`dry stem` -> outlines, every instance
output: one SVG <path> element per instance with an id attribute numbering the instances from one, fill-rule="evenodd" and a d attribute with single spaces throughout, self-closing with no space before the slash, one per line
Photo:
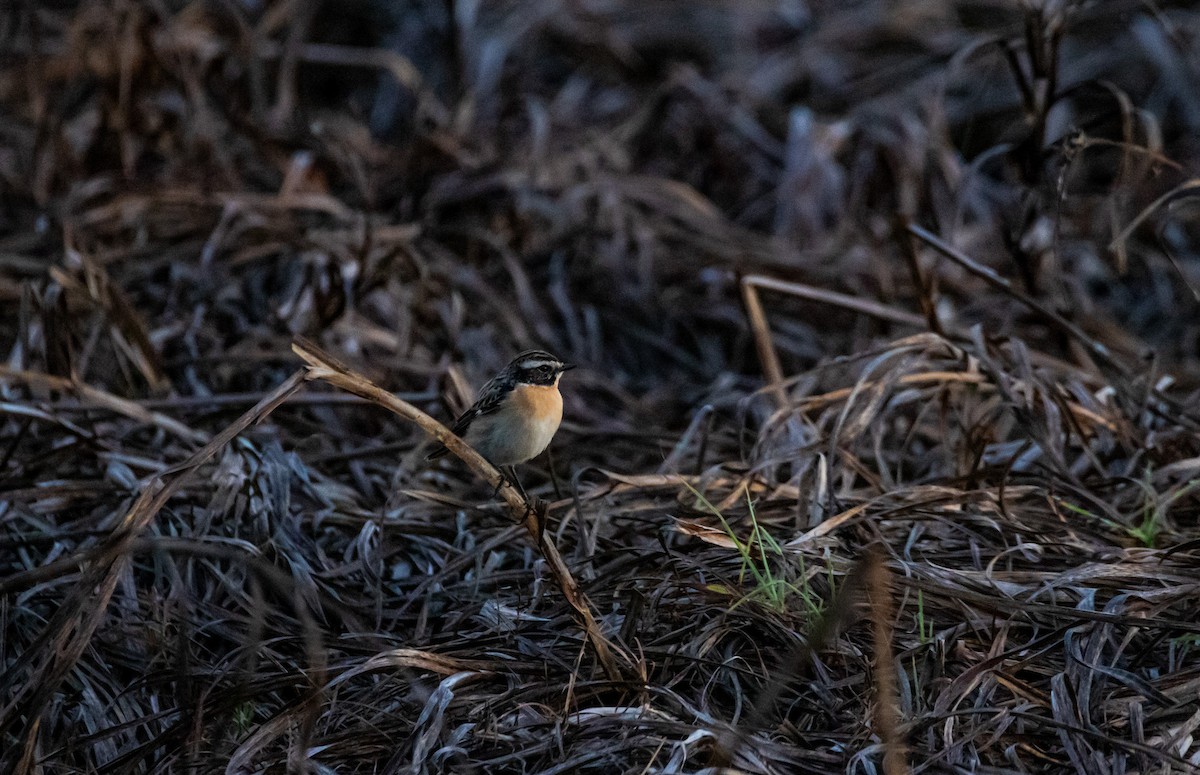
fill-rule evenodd
<path id="1" fill-rule="evenodd" d="M 371 401 L 414 423 L 445 446 L 497 491 L 515 520 L 521 523 L 545 559 L 551 574 L 567 601 L 574 609 L 587 638 L 592 644 L 598 661 L 610 679 L 616 681 L 623 680 L 623 674 L 613 653 L 625 655 L 604 637 L 592 612 L 590 603 L 566 565 L 553 541 L 542 528 L 544 510 L 526 502 L 517 491 L 492 464 L 437 420 L 410 404 L 398 398 L 338 361 L 309 340 L 299 337 L 293 344 L 293 351 L 308 364 L 306 380 L 322 380 L 340 389 Z"/>

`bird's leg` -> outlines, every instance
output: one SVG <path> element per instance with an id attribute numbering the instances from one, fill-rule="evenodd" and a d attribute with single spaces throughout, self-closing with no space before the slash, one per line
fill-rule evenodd
<path id="1" fill-rule="evenodd" d="M 513 465 L 506 466 L 506 473 L 511 484 L 516 488 L 523 499 L 528 505 L 530 502 L 530 498 L 517 476 Z"/>
<path id="2" fill-rule="evenodd" d="M 492 495 L 493 499 L 497 497 L 505 484 L 515 487 L 523 498 L 528 502 L 528 497 L 516 476 L 514 468 L 511 466 L 497 466 L 502 475 L 495 488 Z"/>
<path id="3" fill-rule="evenodd" d="M 525 512 L 522 519 L 526 520 L 532 517 L 536 526 L 536 539 L 540 545 L 542 541 L 545 528 L 547 509 L 545 503 L 528 495 L 516 474 L 515 467 L 511 465 L 506 467 L 506 475 L 519 492 L 525 503 Z"/>

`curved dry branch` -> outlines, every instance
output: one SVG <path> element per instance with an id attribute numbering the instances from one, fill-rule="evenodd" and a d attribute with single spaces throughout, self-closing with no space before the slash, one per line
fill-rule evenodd
<path id="1" fill-rule="evenodd" d="M 601 631 L 592 612 L 590 603 L 563 560 L 551 538 L 543 530 L 544 506 L 527 503 L 498 469 L 436 419 L 378 386 L 340 362 L 309 340 L 297 336 L 292 349 L 307 365 L 306 380 L 322 380 L 340 389 L 373 402 L 412 422 L 445 446 L 497 491 L 515 520 L 525 528 L 544 558 L 552 576 L 569 604 L 573 607 L 600 664 L 610 679 L 616 681 L 623 680 L 623 673 L 614 654 L 619 654 L 626 665 L 631 664 L 628 656 L 611 644 Z"/>

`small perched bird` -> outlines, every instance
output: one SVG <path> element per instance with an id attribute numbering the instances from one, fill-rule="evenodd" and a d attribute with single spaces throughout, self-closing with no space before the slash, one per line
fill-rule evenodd
<path id="1" fill-rule="evenodd" d="M 519 354 L 497 375 L 485 384 L 473 405 L 458 418 L 451 430 L 497 467 L 505 469 L 512 482 L 525 494 L 512 466 L 532 459 L 546 449 L 560 425 L 562 414 L 562 399 L 558 386 L 562 373 L 575 367 L 542 350 L 529 350 Z M 427 456 L 427 461 L 439 458 L 449 452 L 444 445 Z"/>

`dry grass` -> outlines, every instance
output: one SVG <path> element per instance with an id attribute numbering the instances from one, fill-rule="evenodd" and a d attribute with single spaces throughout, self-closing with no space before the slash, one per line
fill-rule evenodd
<path id="1" fill-rule="evenodd" d="M 1185 773 L 1200 767 L 1200 300 L 1200 243 L 1195 200 L 1200 159 L 1200 12 L 1185 2 L 694 3 L 360 3 L 88 0 L 0 8 L 0 465 L 0 772 L 332 772 Z M 515 520 L 461 463 L 425 464 L 425 433 L 378 407 L 448 419 L 514 350 L 540 345 L 584 366 L 566 378 L 566 419 L 551 452 L 524 474 L 547 510 Z M 354 371 L 304 370 L 291 345 L 308 336 Z"/>

